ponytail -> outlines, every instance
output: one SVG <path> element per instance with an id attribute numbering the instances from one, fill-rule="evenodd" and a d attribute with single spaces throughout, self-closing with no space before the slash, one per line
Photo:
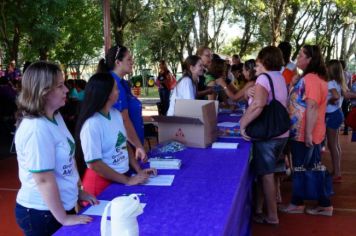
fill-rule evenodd
<path id="1" fill-rule="evenodd" d="M 102 73 L 109 72 L 109 69 L 106 63 L 104 58 L 102 58 L 99 62 L 97 67 L 97 71 L 95 72 L 99 73 Z"/>

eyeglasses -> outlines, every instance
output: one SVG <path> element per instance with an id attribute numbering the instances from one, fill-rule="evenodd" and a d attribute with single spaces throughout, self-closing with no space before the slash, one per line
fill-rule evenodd
<path id="1" fill-rule="evenodd" d="M 118 57 L 121 47 L 117 45 L 117 50 L 115 56 L 115 60 L 119 58 L 116 57 Z"/>

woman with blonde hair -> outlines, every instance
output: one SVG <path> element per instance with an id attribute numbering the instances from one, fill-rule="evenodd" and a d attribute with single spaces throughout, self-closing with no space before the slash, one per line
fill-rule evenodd
<path id="1" fill-rule="evenodd" d="M 341 108 L 342 103 L 344 98 L 343 95 L 347 92 L 347 88 L 344 77 L 342 66 L 339 60 L 330 60 L 327 64 L 327 70 L 329 78 L 328 85 L 328 93 L 326 113 L 326 131 L 328 150 L 329 148 L 332 160 L 334 177 L 334 182 L 341 182 L 341 172 L 340 168 L 341 160 L 341 149 L 338 136 L 339 136 L 339 128 L 343 122 L 344 118 Z"/>
<path id="2" fill-rule="evenodd" d="M 15 140 L 19 169 L 19 177 L 21 184 L 16 200 L 16 220 L 25 235 L 51 235 L 63 225 L 85 224 L 91 221 L 90 216 L 75 215 L 74 207 L 79 199 L 95 204 L 97 203 L 96 198 L 79 189 L 79 178 L 74 159 L 75 142 L 72 136 L 68 130 L 58 109 L 65 105 L 66 95 L 68 90 L 64 84 L 63 73 L 57 65 L 47 62 L 42 61 L 31 64 L 26 71 L 22 79 L 22 90 L 18 99 L 18 119 Z"/>

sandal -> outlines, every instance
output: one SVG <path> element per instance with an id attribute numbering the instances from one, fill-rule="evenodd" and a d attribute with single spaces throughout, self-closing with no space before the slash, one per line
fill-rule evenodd
<path id="1" fill-rule="evenodd" d="M 298 206 L 293 204 L 290 204 L 286 206 L 281 206 L 277 209 L 280 211 L 284 213 L 293 214 L 300 214 L 304 213 L 305 206 L 303 205 Z"/>
<path id="2" fill-rule="evenodd" d="M 270 225 L 277 226 L 279 225 L 279 221 L 271 221 L 267 219 L 267 217 L 262 214 L 257 214 L 253 217 L 253 221 L 256 223 L 261 224 L 265 224 Z"/>
<path id="3" fill-rule="evenodd" d="M 328 216 L 332 216 L 333 214 L 333 208 L 332 206 L 328 207 L 319 207 L 318 205 L 318 207 L 306 209 L 306 213 L 312 215 L 317 215 Z"/>

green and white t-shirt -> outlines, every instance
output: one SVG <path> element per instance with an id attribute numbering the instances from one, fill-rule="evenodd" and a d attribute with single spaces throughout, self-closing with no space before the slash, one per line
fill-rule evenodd
<path id="1" fill-rule="evenodd" d="M 66 211 L 75 207 L 78 197 L 78 184 L 79 176 L 75 164 L 74 154 L 75 150 L 75 144 L 72 136 L 66 126 L 61 115 L 57 113 L 52 121 L 45 117 L 35 118 L 25 118 L 20 124 L 15 135 L 15 140 L 19 169 L 19 176 L 21 183 L 21 187 L 18 193 L 16 201 L 22 206 L 39 210 L 49 210 L 43 199 L 33 178 L 33 173 L 53 171 L 58 187 L 61 201 Z"/>
<path id="2" fill-rule="evenodd" d="M 80 135 L 81 145 L 86 163 L 89 163 L 101 160 L 111 168 L 120 173 L 126 173 L 129 169 L 129 163 L 126 139 L 126 132 L 120 112 L 114 108 L 112 108 L 109 113 L 108 117 L 98 112 L 84 122 Z"/>

